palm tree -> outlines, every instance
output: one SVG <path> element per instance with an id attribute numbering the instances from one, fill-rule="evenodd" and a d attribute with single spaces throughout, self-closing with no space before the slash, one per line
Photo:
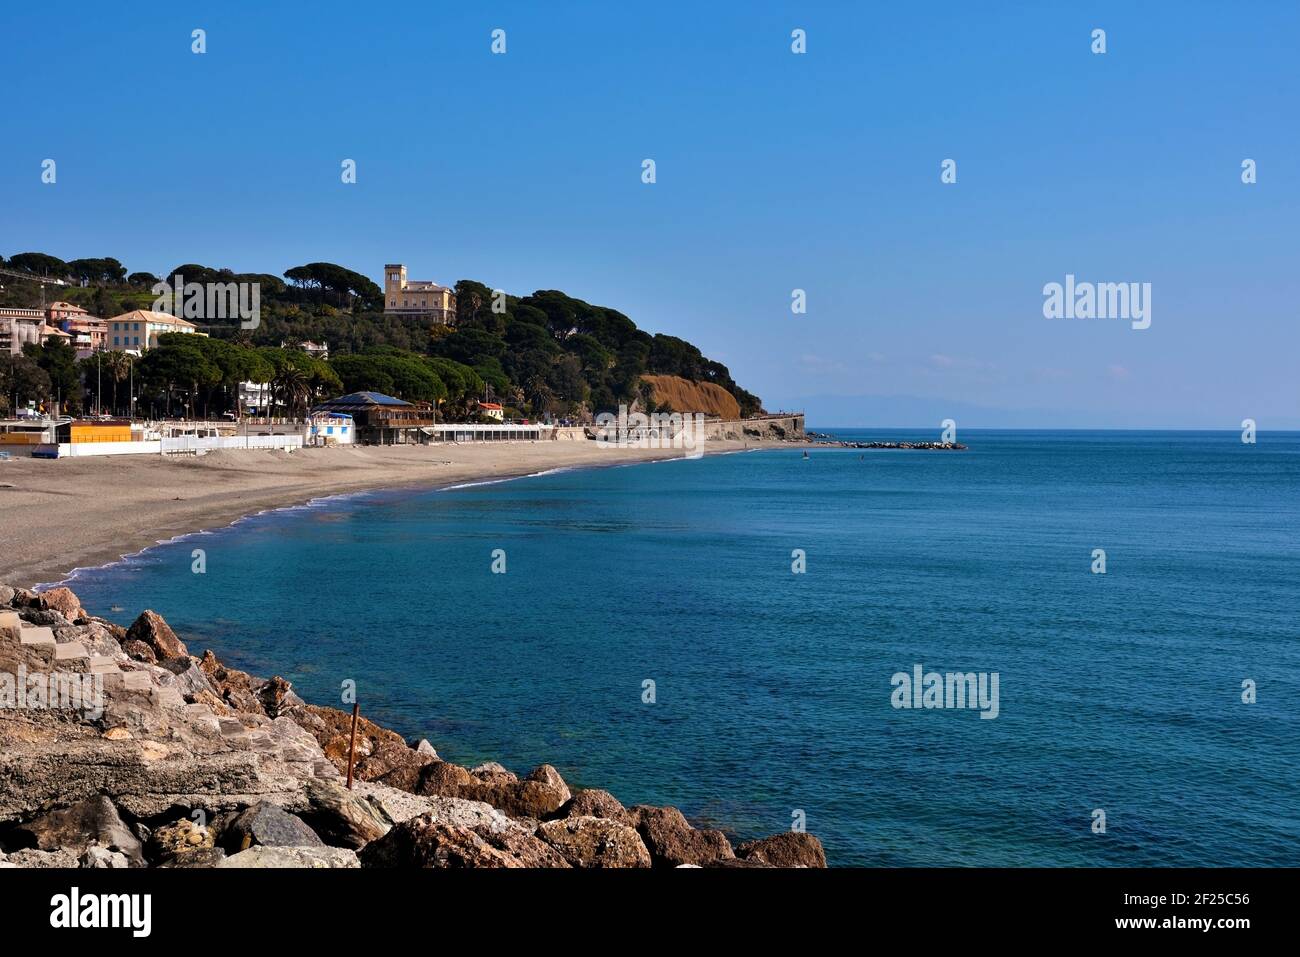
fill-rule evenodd
<path id="1" fill-rule="evenodd" d="M 114 350 L 104 355 L 103 359 L 104 365 L 109 373 L 112 387 L 112 406 L 113 414 L 116 414 L 118 395 L 117 391 L 119 382 L 126 380 L 131 370 L 131 357 L 122 351 Z"/>
<path id="2" fill-rule="evenodd" d="M 533 405 L 534 409 L 538 414 L 542 413 L 555 396 L 542 375 L 534 375 L 529 380 L 526 386 L 527 393 Z"/>
<path id="3" fill-rule="evenodd" d="M 291 415 L 296 415 L 300 405 L 304 410 L 311 393 L 311 388 L 306 374 L 299 368 L 287 363 L 276 374 L 272 384 L 272 393 L 280 398 Z"/>

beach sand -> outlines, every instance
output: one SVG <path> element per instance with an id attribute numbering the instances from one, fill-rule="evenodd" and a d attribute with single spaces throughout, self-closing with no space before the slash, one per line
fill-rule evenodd
<path id="1" fill-rule="evenodd" d="M 133 455 L 44 460 L 20 457 L 0 462 L 0 583 L 26 587 L 62 580 L 75 568 L 103 565 L 177 535 L 224 526 L 245 515 L 270 508 L 302 503 L 317 497 L 379 487 L 436 487 L 476 480 L 518 476 L 561 467 L 593 467 L 657 460 L 683 455 L 682 451 L 602 448 L 589 440 L 490 444 L 314 448 L 293 451 L 222 451 L 195 458 Z M 710 454 L 760 447 L 792 447 L 773 442 L 710 441 L 705 450 Z"/>

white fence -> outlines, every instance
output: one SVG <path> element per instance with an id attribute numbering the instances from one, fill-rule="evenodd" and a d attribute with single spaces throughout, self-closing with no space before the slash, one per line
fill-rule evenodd
<path id="1" fill-rule="evenodd" d="M 132 454 L 202 455 L 210 451 L 233 449 L 297 449 L 303 446 L 302 435 L 279 435 L 217 436 L 177 436 L 154 440 L 44 444 L 36 446 L 32 453 L 34 457 L 55 458 Z"/>
<path id="2" fill-rule="evenodd" d="M 266 435 L 205 436 L 185 435 L 161 438 L 161 454 L 202 454 L 208 451 L 234 449 L 297 449 L 303 447 L 303 436 L 299 434 L 272 434 Z"/>

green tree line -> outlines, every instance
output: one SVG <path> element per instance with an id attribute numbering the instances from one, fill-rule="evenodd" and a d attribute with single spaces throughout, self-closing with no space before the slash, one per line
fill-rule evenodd
<path id="1" fill-rule="evenodd" d="M 382 289 L 363 275 L 332 263 L 316 262 L 288 268 L 281 277 L 185 263 L 172 268 L 163 278 L 183 277 L 185 282 L 258 282 L 262 313 L 257 329 L 243 330 L 234 322 L 203 327 L 213 339 L 270 360 L 283 344 L 285 353 L 303 355 L 297 347 L 308 340 L 329 344 L 332 380 L 315 375 L 307 399 L 322 398 L 335 380 L 345 392 L 368 388 L 412 401 L 428 401 L 446 405 L 448 413 L 468 413 L 474 398 L 501 402 L 512 414 L 584 417 L 636 402 L 652 406 L 642 375 L 663 374 L 716 383 L 736 397 L 744 416 L 761 411 L 761 400 L 738 385 L 725 365 L 706 358 L 695 345 L 676 337 L 645 332 L 618 310 L 585 302 L 555 290 L 541 290 L 524 297 L 509 296 L 473 279 L 456 283 L 456 319 L 450 326 L 435 319 L 384 315 Z M 36 290 L 35 277 L 57 277 L 92 285 L 58 290 L 58 295 L 104 316 L 151 306 L 156 275 L 131 271 L 112 258 L 65 261 L 34 251 L 11 256 L 5 267 L 34 274 L 33 282 L 9 281 L 0 304 L 16 294 L 30 301 Z M 241 380 L 232 377 L 235 359 L 204 353 L 186 385 L 179 359 L 174 373 L 147 380 L 153 403 L 158 401 L 158 387 L 166 379 L 164 407 L 175 408 L 182 394 L 199 409 L 232 399 L 239 381 L 273 381 L 250 373 Z M 82 399 L 63 359 L 50 356 L 6 374 L 28 392 L 41 387 L 40 370 L 51 380 L 47 387 L 69 404 Z M 150 359 L 151 367 L 173 363 L 169 357 Z M 184 350 L 221 349 L 188 343 Z M 301 409 L 301 399 L 283 404 Z"/>

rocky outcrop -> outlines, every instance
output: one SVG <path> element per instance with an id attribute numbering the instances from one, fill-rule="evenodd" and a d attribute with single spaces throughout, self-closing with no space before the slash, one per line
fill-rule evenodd
<path id="1" fill-rule="evenodd" d="M 325 869 L 356 868 L 360 866 L 356 853 L 348 849 L 323 846 L 299 847 L 257 846 L 217 861 L 214 866 L 218 868 L 320 868 Z"/>
<path id="2" fill-rule="evenodd" d="M 157 660 L 161 661 L 172 658 L 188 657 L 188 649 L 162 617 L 152 610 L 146 610 L 136 620 L 127 631 L 126 642 L 139 642 L 150 649 Z"/>
<path id="3" fill-rule="evenodd" d="M 395 826 L 382 838 L 366 846 L 359 856 L 364 867 L 481 868 L 570 867 L 562 854 L 518 825 L 497 829 L 483 825 L 460 827 L 437 820 L 434 814 L 416 817 Z"/>
<path id="4" fill-rule="evenodd" d="M 707 866 L 735 856 L 727 837 L 718 830 L 698 830 L 692 827 L 680 811 L 673 807 L 635 806 L 629 812 L 635 827 L 642 837 L 656 867 L 676 867 L 684 864 Z"/>
<path id="5" fill-rule="evenodd" d="M 789 868 L 803 867 L 812 868 L 825 868 L 827 864 L 824 850 L 820 842 L 815 836 L 800 832 L 787 832 L 770 837 L 741 844 L 735 851 L 737 858 L 774 867 Z"/>
<path id="6" fill-rule="evenodd" d="M 69 589 L 65 587 L 56 587 L 40 594 L 40 608 L 57 611 L 69 622 L 73 622 L 80 618 L 84 617 L 84 612 L 76 595 Z"/>
<path id="7" fill-rule="evenodd" d="M 113 804 L 107 797 L 100 796 L 67 807 L 35 816 L 17 827 L 14 833 L 39 850 L 63 850 L 81 854 L 94 846 L 110 852 L 119 852 L 134 866 L 142 866 L 144 862 L 141 843 L 122 820 Z"/>
<path id="8" fill-rule="evenodd" d="M 498 763 L 487 762 L 470 769 L 442 760 L 427 740 L 410 745 L 401 736 L 362 717 L 358 722 L 354 790 L 344 788 L 353 716 L 343 710 L 306 704 L 283 678 L 262 679 L 222 664 L 211 651 L 196 659 L 160 616 L 147 610 L 128 629 L 88 615 L 70 589 L 38 593 L 0 586 L 0 671 L 102 682 L 96 701 L 0 711 L 0 867 L 393 867 L 592 868 L 615 867 L 825 867 L 821 843 L 809 835 L 782 835 L 741 845 L 737 855 L 721 831 L 693 828 L 677 808 L 625 807 L 609 792 L 592 789 L 573 794 L 557 768 L 544 763 L 521 777 Z"/>
<path id="9" fill-rule="evenodd" d="M 634 828 L 610 819 L 588 816 L 576 816 L 540 824 L 536 835 L 558 850 L 573 867 L 602 868 L 651 867 L 651 856 L 645 844 Z"/>
<path id="10" fill-rule="evenodd" d="M 522 781 L 510 772 L 492 767 L 480 767 L 475 774 L 462 767 L 438 760 L 423 767 L 414 791 L 420 794 L 459 798 L 487 803 L 513 817 L 540 819 L 553 814 L 571 798 L 571 794 L 561 775 L 554 767 L 544 764 L 534 769 Z"/>
<path id="11" fill-rule="evenodd" d="M 514 825 L 513 820 L 499 810 L 483 802 L 454 798 L 416 796 L 381 784 L 358 782 L 355 789 L 390 824 L 398 824 L 426 814 L 436 821 L 458 827 L 471 828 L 483 826 L 493 830 L 501 830 Z"/>
<path id="12" fill-rule="evenodd" d="M 260 802 L 240 812 L 223 827 L 219 843 L 230 856 L 254 846 L 277 847 L 302 847 L 325 846 L 325 842 L 303 821 L 274 804 L 266 802 Z"/>
<path id="13" fill-rule="evenodd" d="M 266 716 L 266 711 L 259 693 L 262 683 L 245 672 L 224 666 L 209 648 L 198 662 L 199 670 L 203 673 L 217 698 L 232 713 Z"/>
<path id="14" fill-rule="evenodd" d="M 631 823 L 631 817 L 626 809 L 614 796 L 607 791 L 596 789 L 583 789 L 557 811 L 557 816 L 563 818 L 587 816 L 610 819 L 623 823 Z"/>
<path id="15" fill-rule="evenodd" d="M 329 845 L 358 849 L 386 834 L 393 824 L 381 810 L 357 793 L 332 782 L 315 781 L 309 782 L 305 790 L 309 806 L 302 813 L 303 820 Z"/>

